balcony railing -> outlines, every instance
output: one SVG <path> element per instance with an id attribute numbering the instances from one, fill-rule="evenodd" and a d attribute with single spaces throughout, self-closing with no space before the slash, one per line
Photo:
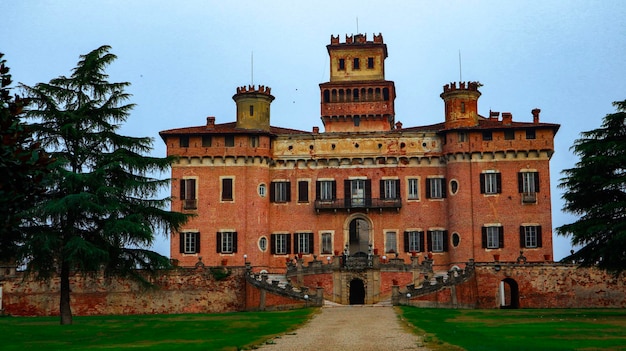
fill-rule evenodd
<path id="1" fill-rule="evenodd" d="M 402 202 L 401 198 L 388 199 L 374 198 L 354 198 L 350 199 L 321 200 L 315 200 L 315 209 L 319 211 L 320 210 L 352 209 L 384 209 L 388 208 L 393 209 L 400 209 L 402 206 Z"/>
<path id="2" fill-rule="evenodd" d="M 183 205 L 183 210 L 196 210 L 197 208 L 197 199 L 183 199 L 182 203 Z"/>
<path id="3" fill-rule="evenodd" d="M 536 203 L 537 201 L 536 193 L 532 192 L 533 193 L 522 193 L 522 203 Z"/>

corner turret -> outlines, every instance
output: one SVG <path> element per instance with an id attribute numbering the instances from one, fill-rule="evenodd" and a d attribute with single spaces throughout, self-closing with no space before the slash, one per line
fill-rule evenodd
<path id="1" fill-rule="evenodd" d="M 271 93 L 271 88 L 259 84 L 258 88 L 252 85 L 247 87 L 246 86 L 238 87 L 237 92 L 232 98 L 236 102 L 237 112 L 236 128 L 269 131 L 270 129 L 270 104 L 275 98 Z"/>
<path id="2" fill-rule="evenodd" d="M 459 88 L 455 82 L 443 86 L 443 93 L 439 96 L 444 100 L 445 108 L 445 125 L 446 129 L 450 129 L 462 127 L 472 127 L 478 125 L 478 111 L 477 102 L 481 94 L 478 88 L 483 85 L 478 82 L 459 82 Z"/>

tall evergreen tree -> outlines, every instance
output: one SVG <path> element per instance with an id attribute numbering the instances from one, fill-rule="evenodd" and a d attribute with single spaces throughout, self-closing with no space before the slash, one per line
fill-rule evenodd
<path id="1" fill-rule="evenodd" d="M 22 234 L 20 230 L 23 212 L 32 206 L 43 193 L 44 188 L 41 182 L 51 160 L 44 152 L 39 143 L 34 141 L 28 125 L 22 121 L 24 107 L 28 105 L 28 99 L 22 99 L 19 95 L 11 96 L 11 85 L 12 81 L 9 68 L 3 58 L 4 54 L 0 53 L 0 175 L 0 238 L 0 262 L 12 263 L 17 257 L 19 245 L 22 241 Z"/>
<path id="2" fill-rule="evenodd" d="M 60 271 L 60 310 L 61 324 L 72 324 L 70 301 L 70 275 L 77 271 L 87 272 L 103 269 L 106 275 L 131 276 L 142 279 L 136 268 L 151 271 L 169 267 L 168 258 L 147 249 L 153 242 L 155 231 L 176 231 L 187 219 L 187 215 L 165 210 L 170 198 L 157 198 L 159 190 L 168 185 L 170 180 L 156 179 L 149 175 L 167 170 L 172 162 L 172 158 L 160 158 L 145 156 L 151 151 L 153 139 L 148 137 L 133 137 L 117 134 L 120 124 L 125 121 L 134 105 L 125 103 L 131 96 L 123 91 L 130 83 L 109 83 L 104 69 L 116 59 L 108 46 L 103 46 L 81 57 L 70 77 L 61 76 L 46 83 L 40 83 L 33 87 L 23 86 L 36 106 L 26 114 L 35 120 L 34 130 L 48 152 L 55 157 L 56 163 L 48 185 L 48 197 L 32 210 L 32 224 L 22 254 L 29 259 L 28 269 L 45 279 L 55 271 Z"/>
<path id="3" fill-rule="evenodd" d="M 565 190 L 563 197 L 565 204 L 562 210 L 580 216 L 574 223 L 564 225 L 556 228 L 558 234 L 571 237 L 571 243 L 582 248 L 565 259 L 578 261 L 582 266 L 594 266 L 617 273 L 626 269 L 626 100 L 614 103 L 618 112 L 606 115 L 600 128 L 582 133 L 581 138 L 575 141 L 572 150 L 581 158 L 575 167 L 563 171 L 564 176 L 559 187 Z"/>

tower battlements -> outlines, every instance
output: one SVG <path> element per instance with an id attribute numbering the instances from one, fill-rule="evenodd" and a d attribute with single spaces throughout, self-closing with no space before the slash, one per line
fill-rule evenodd
<path id="1" fill-rule="evenodd" d="M 475 81 L 471 82 L 459 82 L 459 86 L 457 89 L 457 85 L 456 82 L 452 82 L 443 86 L 443 93 L 460 90 L 473 91 L 478 91 L 478 88 L 483 85 L 479 82 Z"/>
<path id="2" fill-rule="evenodd" d="M 249 86 L 245 86 L 237 87 L 237 94 L 256 93 L 264 94 L 266 95 L 270 95 L 271 97 L 271 88 L 263 85 L 259 85 L 257 89 L 254 85 L 247 85 Z"/>
<path id="3" fill-rule="evenodd" d="M 367 34 L 358 34 L 354 35 L 346 35 L 344 44 L 366 44 L 370 43 L 383 44 L 383 39 L 382 34 L 377 34 L 379 35 L 374 34 L 373 41 L 367 41 Z M 331 35 L 331 45 L 339 45 L 343 43 L 340 43 L 339 35 L 335 36 Z"/>

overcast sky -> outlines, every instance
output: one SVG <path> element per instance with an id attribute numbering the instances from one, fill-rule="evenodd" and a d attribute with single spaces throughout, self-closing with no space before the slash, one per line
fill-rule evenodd
<path id="1" fill-rule="evenodd" d="M 482 83 L 479 113 L 488 117 L 489 110 L 513 113 L 513 121 L 530 122 L 532 108 L 541 108 L 541 121 L 562 124 L 556 138 L 556 151 L 551 162 L 551 184 L 554 227 L 574 221 L 573 216 L 562 213 L 561 190 L 557 188 L 562 170 L 573 167 L 577 159 L 569 149 L 581 132 L 599 127 L 604 116 L 615 111 L 612 102 L 626 99 L 626 2 L 619 0 L 587 1 L 454 1 L 250 1 L 64 0 L 0 0 L 0 52 L 5 53 L 14 81 L 32 85 L 71 73 L 80 56 L 106 43 L 119 58 L 107 69 L 111 82 L 127 81 L 132 84 L 128 91 L 137 105 L 121 131 L 125 135 L 155 137 L 154 156 L 165 156 L 165 146 L 157 134 L 161 130 L 205 124 L 207 116 L 216 116 L 216 123 L 235 121 L 235 104 L 231 99 L 237 87 L 253 83 L 270 86 L 276 99 L 272 104 L 271 125 L 310 131 L 314 125 L 323 129 L 319 116 L 319 84 L 329 80 L 329 61 L 326 47 L 332 35 L 340 35 L 343 43 L 346 34 L 382 34 L 389 54 L 386 64 L 386 79 L 396 81 L 396 119 L 406 127 L 438 123 L 444 120 L 444 105 L 439 96 L 444 84 L 454 81 L 478 81 Z M 555 237 L 555 260 L 564 257 L 570 250 L 569 238 Z M 160 236 L 153 249 L 169 256 L 169 244 L 166 236 Z"/>

